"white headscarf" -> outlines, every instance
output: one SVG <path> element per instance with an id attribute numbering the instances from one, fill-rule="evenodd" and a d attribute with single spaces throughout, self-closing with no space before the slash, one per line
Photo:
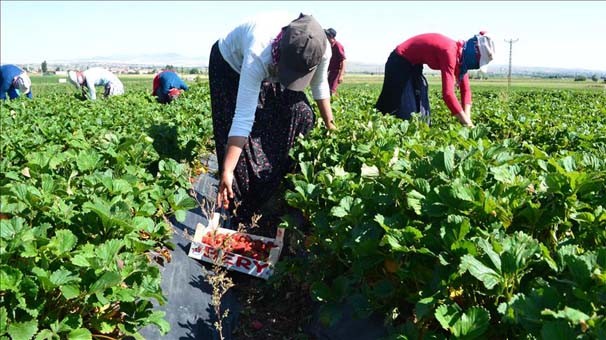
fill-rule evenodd
<path id="1" fill-rule="evenodd" d="M 480 53 L 480 57 L 479 66 L 482 72 L 487 72 L 487 64 L 493 60 L 495 55 L 495 48 L 493 40 L 485 34 L 477 35 L 478 41 L 478 45 Z"/>
<path id="2" fill-rule="evenodd" d="M 78 88 L 82 87 L 81 86 L 80 84 L 82 83 L 83 79 L 81 75 L 79 75 L 79 72 L 70 70 L 69 72 L 68 70 L 68 78 L 70 82 Z"/>
<path id="3" fill-rule="evenodd" d="M 31 81 L 27 73 L 23 72 L 15 78 L 14 83 L 15 86 L 21 93 L 26 94 L 30 92 L 31 86 Z"/>

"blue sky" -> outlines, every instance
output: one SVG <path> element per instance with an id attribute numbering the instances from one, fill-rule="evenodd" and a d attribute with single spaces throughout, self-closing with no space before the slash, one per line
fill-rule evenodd
<path id="1" fill-rule="evenodd" d="M 349 61 L 383 64 L 396 45 L 417 34 L 429 32 L 440 32 L 454 39 L 467 39 L 481 30 L 487 30 L 495 39 L 498 54 L 492 64 L 507 64 L 509 48 L 503 39 L 520 38 L 513 46 L 513 64 L 517 66 L 534 66 L 593 69 L 606 71 L 606 2 L 524 1 L 507 2 L 477 1 L 466 2 L 362 1 L 303 1 L 297 2 L 275 1 L 195 1 L 175 2 L 153 1 L 112 2 L 72 1 L 59 2 L 43 1 L 3 1 L 1 3 L 1 63 L 25 63 L 105 56 L 165 53 L 175 53 L 190 57 L 207 58 L 210 48 L 215 41 L 246 18 L 265 11 L 285 11 L 295 16 L 300 12 L 314 15 L 325 28 L 332 27 L 338 31 L 337 39 L 343 44 Z"/>

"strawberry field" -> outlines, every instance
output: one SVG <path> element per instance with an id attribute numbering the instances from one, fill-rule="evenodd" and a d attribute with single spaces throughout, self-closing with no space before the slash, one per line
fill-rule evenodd
<path id="1" fill-rule="evenodd" d="M 304 223 L 284 217 L 289 247 L 269 284 L 276 287 L 297 281 L 320 306 L 320 319 L 328 326 L 341 318 L 340 304 L 347 301 L 358 317 L 379 314 L 393 339 L 475 338 L 606 339 L 606 100 L 602 91 L 530 90 L 506 92 L 496 89 L 474 90 L 474 128 L 463 128 L 450 116 L 437 91 L 431 91 L 432 117 L 431 127 L 416 118 L 405 122 L 373 111 L 379 88 L 375 86 L 344 87 L 332 103 L 338 131 L 328 133 L 319 126 L 290 152 L 300 170 L 286 179 L 284 201 L 302 212 Z M 160 286 L 160 273 L 154 263 L 170 260 L 170 219 L 183 220 L 185 212 L 200 204 L 190 194 L 190 179 L 200 173 L 200 157 L 214 150 L 208 85 L 200 81 L 172 105 L 158 105 L 145 88 L 97 102 L 81 101 L 61 90 L 50 90 L 32 100 L 20 100 L 1 103 L 0 216 L 0 337 L 14 339 L 112 339 L 130 336 L 141 338 L 137 331 L 151 323 L 166 332 L 168 325 L 161 312 L 153 311 L 152 302 L 167 303 Z"/>

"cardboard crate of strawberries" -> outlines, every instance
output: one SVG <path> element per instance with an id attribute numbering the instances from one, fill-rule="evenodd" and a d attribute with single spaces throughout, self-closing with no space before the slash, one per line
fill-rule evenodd
<path id="1" fill-rule="evenodd" d="M 220 227 L 221 214 L 213 212 L 207 226 L 198 223 L 190 248 L 188 256 L 206 262 L 218 264 L 229 269 L 265 279 L 270 277 L 279 258 L 283 246 L 284 228 L 277 228 L 276 237 L 272 238 L 264 237 Z"/>

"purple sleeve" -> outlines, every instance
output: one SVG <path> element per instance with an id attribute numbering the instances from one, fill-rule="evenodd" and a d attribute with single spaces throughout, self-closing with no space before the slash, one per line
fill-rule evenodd
<path id="1" fill-rule="evenodd" d="M 341 60 L 345 60 L 346 58 L 343 46 L 339 42 L 338 47 L 339 59 Z"/>

